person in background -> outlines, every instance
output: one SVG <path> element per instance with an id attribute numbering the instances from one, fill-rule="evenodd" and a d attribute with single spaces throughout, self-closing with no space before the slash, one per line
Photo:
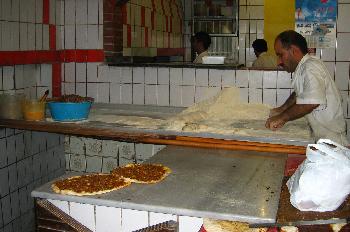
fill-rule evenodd
<path id="1" fill-rule="evenodd" d="M 346 127 L 342 106 L 340 94 L 324 63 L 319 59 L 308 54 L 308 50 L 307 43 L 304 37 L 295 31 L 289 30 L 279 34 L 275 40 L 274 48 L 278 59 L 278 65 L 282 66 L 284 70 L 289 73 L 293 73 L 292 80 L 292 84 L 294 91 L 282 106 L 275 108 L 270 111 L 270 116 L 267 120 L 265 126 L 273 131 L 283 127 L 285 123 L 305 116 L 310 125 L 316 140 L 323 138 L 329 139 L 342 145 L 347 146 L 348 142 L 345 135 Z"/>
<path id="2" fill-rule="evenodd" d="M 196 59 L 192 62 L 200 64 L 202 63 L 202 59 L 204 56 L 208 56 L 208 51 L 207 51 L 211 43 L 211 38 L 209 34 L 201 31 L 202 32 L 197 32 L 193 37 L 193 46 L 194 50 L 196 53 Z"/>
<path id="3" fill-rule="evenodd" d="M 252 44 L 252 46 L 254 50 L 255 56 L 256 54 L 257 59 L 253 62 L 252 67 L 259 68 L 276 68 L 277 66 L 277 62 L 275 57 L 267 53 L 268 50 L 267 43 L 264 39 L 256 39 Z"/>

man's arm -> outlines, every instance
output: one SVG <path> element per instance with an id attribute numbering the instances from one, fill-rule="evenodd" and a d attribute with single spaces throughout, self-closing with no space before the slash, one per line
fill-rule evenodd
<path id="1" fill-rule="evenodd" d="M 285 111 L 289 108 L 296 104 L 296 95 L 294 91 L 285 102 L 282 106 L 275 108 L 271 109 L 270 112 L 270 117 L 278 115 Z"/>
<path id="2" fill-rule="evenodd" d="M 301 118 L 302 117 L 310 113 L 320 105 L 318 104 L 294 104 L 278 115 L 268 118 L 265 125 L 267 129 L 268 128 L 272 130 L 276 130 L 283 127 L 286 122 Z"/>

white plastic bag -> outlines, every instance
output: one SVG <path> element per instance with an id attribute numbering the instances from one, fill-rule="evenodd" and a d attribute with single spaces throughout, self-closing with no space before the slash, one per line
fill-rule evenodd
<path id="1" fill-rule="evenodd" d="M 319 212 L 332 211 L 338 208 L 346 198 L 350 191 L 350 150 L 328 139 L 320 139 L 317 143 L 308 145 L 306 152 L 307 157 L 288 181 L 287 185 L 291 196 L 290 201 L 293 206 L 302 211 L 317 211 Z"/>

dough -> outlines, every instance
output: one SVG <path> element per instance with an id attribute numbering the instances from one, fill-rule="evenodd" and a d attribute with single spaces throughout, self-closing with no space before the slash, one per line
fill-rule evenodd
<path id="1" fill-rule="evenodd" d="M 311 132 L 306 120 L 304 118 L 289 122 L 282 128 L 276 131 L 272 131 L 266 128 L 265 127 L 265 122 L 269 115 L 271 107 L 265 104 L 243 103 L 240 100 L 239 89 L 234 87 L 224 89 L 217 95 L 209 99 L 191 106 L 179 114 L 167 120 L 167 129 L 171 130 L 182 131 L 209 132 L 220 134 L 233 134 L 245 136 L 266 137 L 266 136 L 270 137 L 292 139 L 298 140 L 302 139 L 306 140 L 310 140 L 311 136 Z"/>
<path id="2" fill-rule="evenodd" d="M 272 131 L 264 127 L 267 118 L 268 118 L 271 107 L 265 104 L 243 103 L 240 100 L 239 88 L 234 87 L 222 89 L 223 90 L 215 96 L 192 106 L 186 109 L 173 117 L 166 119 L 157 119 L 148 117 L 130 116 L 126 116 L 103 114 L 99 115 L 91 114 L 89 118 L 90 121 L 98 121 L 119 124 L 123 126 L 131 126 L 144 129 L 161 129 L 174 131 L 197 132 L 201 132 L 231 135 L 231 134 L 255 137 L 266 137 L 277 138 L 300 141 L 301 140 L 311 141 L 311 132 L 305 118 L 286 123 L 284 127 L 276 131 Z"/>

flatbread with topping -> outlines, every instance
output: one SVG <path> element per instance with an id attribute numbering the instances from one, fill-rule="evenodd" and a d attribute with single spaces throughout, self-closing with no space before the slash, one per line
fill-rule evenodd
<path id="1" fill-rule="evenodd" d="M 137 183 L 143 183 L 147 184 L 160 182 L 162 180 L 168 175 L 171 173 L 171 169 L 161 164 L 129 164 L 123 167 L 119 167 L 115 169 L 111 172 L 113 175 L 120 176 L 124 177 L 126 180 Z"/>
<path id="2" fill-rule="evenodd" d="M 90 195 L 96 195 L 105 193 L 125 187 L 131 184 L 131 182 L 121 177 L 116 175 L 106 174 L 92 174 L 90 175 L 74 176 L 69 178 L 57 181 L 51 185 L 54 192 L 62 194 L 79 196 Z"/>

